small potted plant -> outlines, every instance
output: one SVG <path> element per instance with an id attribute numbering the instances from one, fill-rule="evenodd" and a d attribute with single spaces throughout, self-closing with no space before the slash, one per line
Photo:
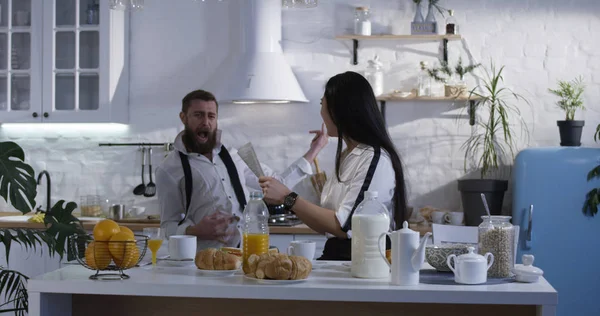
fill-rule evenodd
<path id="1" fill-rule="evenodd" d="M 571 81 L 558 80 L 558 89 L 548 89 L 552 94 L 559 97 L 560 99 L 557 103 L 558 107 L 565 111 L 566 116 L 564 120 L 557 121 L 561 141 L 560 146 L 581 146 L 581 140 L 582 130 L 585 124 L 585 120 L 574 120 L 575 114 L 578 109 L 584 110 L 584 108 L 582 97 L 585 87 L 582 76 L 580 76 Z"/>
<path id="2" fill-rule="evenodd" d="M 440 67 L 429 69 L 427 69 L 428 74 L 436 81 L 444 83 L 444 93 L 445 97 L 456 97 L 469 95 L 468 94 L 467 86 L 464 80 L 465 75 L 474 71 L 480 64 L 464 66 L 461 56 L 452 70 L 447 61 L 440 61 Z"/>
<path id="3" fill-rule="evenodd" d="M 479 177 L 475 179 L 464 179 L 458 180 L 458 189 L 461 193 L 465 222 L 469 226 L 476 226 L 480 224 L 482 215 L 486 215 L 486 211 L 481 198 L 481 194 L 485 194 L 491 215 L 500 215 L 502 210 L 504 195 L 508 187 L 508 178 L 503 173 L 514 160 L 514 154 L 517 149 L 513 129 L 515 124 L 512 120 L 520 118 L 517 102 L 521 101 L 530 104 L 524 97 L 503 86 L 503 76 L 504 66 L 497 68 L 492 61 L 490 70 L 485 69 L 485 77 L 481 78 L 481 85 L 474 88 L 469 92 L 469 98 L 476 99 L 474 109 L 479 116 L 471 135 L 461 147 L 464 151 L 464 168 L 467 173 L 469 162 L 474 169 L 478 169 Z M 526 125 L 521 118 L 520 123 L 527 129 Z"/>

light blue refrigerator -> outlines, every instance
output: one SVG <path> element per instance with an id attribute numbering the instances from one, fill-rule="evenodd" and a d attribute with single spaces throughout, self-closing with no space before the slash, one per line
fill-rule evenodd
<path id="1" fill-rule="evenodd" d="M 535 258 L 534 265 L 542 269 L 545 277 L 558 292 L 557 316 L 600 316 L 600 212 L 594 217 L 587 217 L 582 211 L 587 192 L 592 189 L 600 187 L 600 180 L 587 181 L 587 173 L 600 163 L 600 149 L 593 148 L 561 147 L 532 148 L 521 151 L 516 157 L 513 172 L 513 224 L 520 226 L 517 263 L 521 263 L 521 254 L 533 254 Z M 530 205 L 533 205 L 532 217 L 530 221 Z"/>

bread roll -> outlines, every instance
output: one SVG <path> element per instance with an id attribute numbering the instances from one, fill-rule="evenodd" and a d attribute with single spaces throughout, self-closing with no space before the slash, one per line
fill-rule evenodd
<path id="1" fill-rule="evenodd" d="M 300 256 L 290 256 L 290 260 L 292 261 L 292 264 L 296 266 L 294 270 L 295 274 L 290 275 L 290 279 L 293 280 L 297 280 L 304 279 L 308 278 L 308 277 L 312 270 L 312 265 L 311 261 L 304 257 Z"/>
<path id="2" fill-rule="evenodd" d="M 196 266 L 200 269 L 207 270 L 236 270 L 240 268 L 242 261 L 241 257 L 224 251 L 220 251 L 214 248 L 209 248 L 198 252 L 195 258 L 195 262 Z"/>
<path id="3" fill-rule="evenodd" d="M 220 250 L 237 256 L 242 257 L 243 253 L 241 249 L 240 248 L 226 247 L 221 247 Z"/>

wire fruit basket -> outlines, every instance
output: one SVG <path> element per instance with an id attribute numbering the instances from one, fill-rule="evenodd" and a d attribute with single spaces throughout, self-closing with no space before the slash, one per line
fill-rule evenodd
<path id="1" fill-rule="evenodd" d="M 79 234 L 69 237 L 69 246 L 72 253 L 76 254 L 77 261 L 85 267 L 91 270 L 95 270 L 97 272 L 89 278 L 93 280 L 122 280 L 131 278 L 124 271 L 137 266 L 147 251 L 148 237 L 143 235 L 134 235 L 135 240 L 117 241 L 95 241 L 92 234 Z"/>

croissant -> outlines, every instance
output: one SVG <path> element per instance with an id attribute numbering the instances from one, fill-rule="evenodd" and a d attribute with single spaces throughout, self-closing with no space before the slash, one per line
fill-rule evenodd
<path id="1" fill-rule="evenodd" d="M 201 251 L 196 254 L 195 261 L 196 266 L 200 269 L 207 270 L 236 270 L 240 268 L 242 262 L 241 255 L 233 254 L 228 251 L 224 251 L 218 250 L 214 248 L 209 248 Z"/>
<path id="2" fill-rule="evenodd" d="M 285 254 L 276 253 L 258 255 L 252 254 L 248 259 L 248 271 L 244 272 L 253 277 L 260 279 L 287 280 L 293 280 L 306 279 L 312 270 L 312 265 L 311 261 L 301 256 L 289 256 Z"/>

